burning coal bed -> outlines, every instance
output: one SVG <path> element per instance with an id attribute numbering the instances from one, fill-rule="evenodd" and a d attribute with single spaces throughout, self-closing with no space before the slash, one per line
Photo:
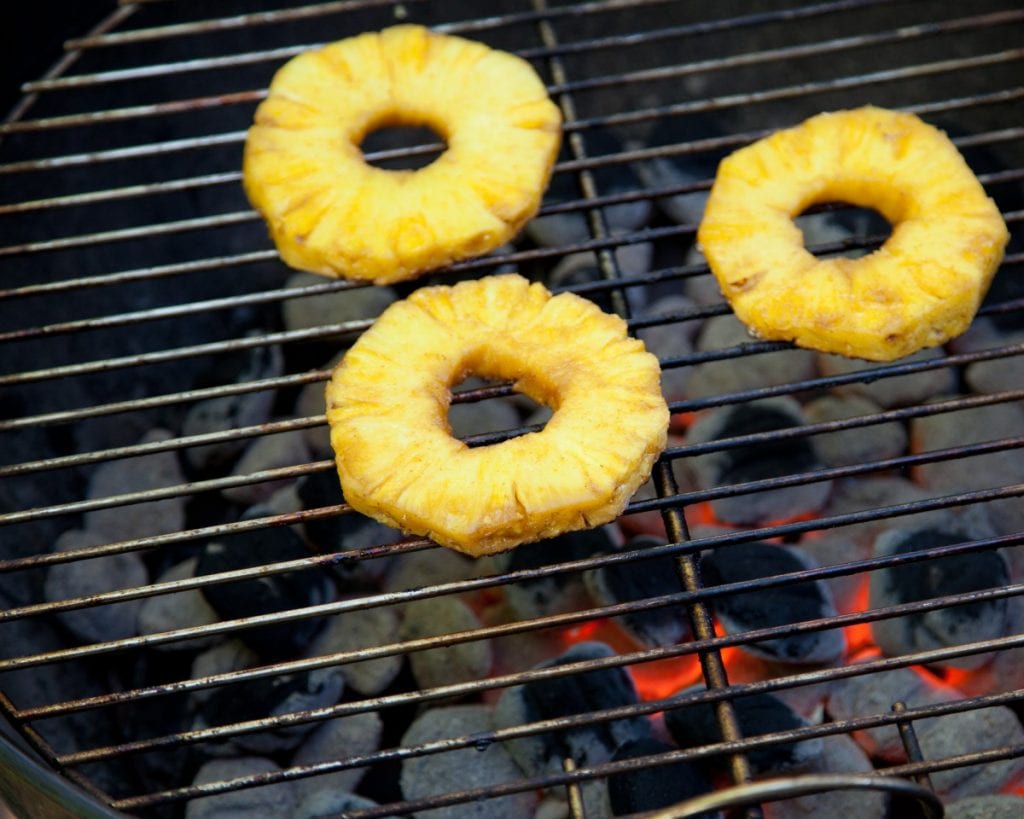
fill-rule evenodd
<path id="1" fill-rule="evenodd" d="M 356 514 L 330 514 L 161 548 L 54 565 L 24 584 L 49 602 L 328 554 L 345 555 L 303 569 L 0 624 L 0 649 L 6 657 L 198 627 L 197 633 L 82 662 L 51 664 L 6 673 L 0 684 L 19 708 L 211 676 L 210 684 L 43 720 L 37 729 L 59 754 L 228 725 L 206 739 L 87 764 L 82 772 L 115 798 L 343 759 L 354 763 L 316 775 L 149 809 L 151 815 L 214 819 L 246 815 L 324 817 L 395 801 L 418 799 L 621 762 L 611 776 L 581 781 L 588 819 L 649 811 L 729 784 L 724 756 L 682 753 L 721 741 L 712 695 L 705 689 L 693 638 L 676 557 L 657 550 L 668 542 L 660 513 L 640 510 L 612 525 L 474 561 L 437 547 L 390 548 L 402 535 Z M 975 363 L 958 372 L 926 365 L 943 350 L 915 355 L 922 368 L 892 377 L 858 376 L 868 365 L 801 350 L 782 350 L 665 368 L 663 383 L 669 401 L 686 401 L 838 375 L 836 387 L 675 415 L 670 445 L 684 454 L 672 462 L 693 539 L 706 544 L 695 556 L 718 634 L 738 641 L 721 652 L 731 684 L 761 683 L 1024 633 L 1024 600 L 995 597 L 837 628 L 802 629 L 801 623 L 1002 587 L 1024 579 L 1020 547 L 956 552 L 956 544 L 1024 532 L 1024 504 L 1018 496 L 794 531 L 782 541 L 743 535 L 771 524 L 814 521 L 1024 481 L 1024 460 L 1014 448 L 963 459 L 899 463 L 909 455 L 1020 435 L 1024 420 L 1021 403 L 981 403 L 969 409 L 901 414 L 898 410 L 998 393 L 1022 383 L 1020 360 Z M 43 535 L 57 552 L 334 506 L 344 501 L 330 465 L 273 480 L 245 481 L 251 474 L 331 459 L 323 423 L 303 429 L 102 463 L 79 475 L 89 499 L 231 476 L 239 481 L 218 491 L 87 512 Z M 778 687 L 732 699 L 743 737 L 795 731 L 798 737 L 760 746 L 747 754 L 755 777 L 873 771 L 907 761 L 895 724 L 817 734 L 814 726 L 888 715 L 897 701 L 910 709 L 1024 688 L 1024 649 L 1010 649 Z M 721 298 L 705 274 L 625 290 L 641 336 L 664 361 L 753 342 L 735 319 L 718 311 Z M 116 433 L 141 444 L 324 413 L 320 381 L 291 392 L 242 392 L 166 412 L 150 428 L 97 426 L 98 441 L 76 441 L 80 450 L 108 447 Z M 1024 815 L 1024 761 L 1010 759 L 936 772 L 931 781 L 952 816 Z M 914 724 L 925 761 L 1024 744 L 1019 715 L 1005 705 L 924 718 Z M 358 288 L 284 301 L 279 313 L 249 311 L 254 333 L 371 318 L 405 292 Z M 545 423 L 550 411 L 508 391 L 488 390 L 485 400 L 455 401 L 449 420 L 460 438 Z M 416 817 L 568 817 L 567 790 L 562 786 L 417 811 Z M 833 792 L 765 805 L 768 817 L 852 816 L 885 819 L 906 807 L 880 794 Z M 338 348 L 309 342 L 296 348 L 258 347 L 230 363 L 240 382 L 333 365 Z M 605 215 L 614 234 L 693 217 L 703 203 L 698 193 L 651 206 L 609 208 Z M 600 281 L 597 257 L 584 253 L 547 265 L 530 261 L 519 270 L 556 288 Z M 623 276 L 638 278 L 653 269 L 700 259 L 683 256 L 676 244 L 624 244 L 615 254 Z M 221 621 L 342 602 L 341 612 L 223 633 L 207 628 Z M 528 228 L 523 246 L 556 246 L 579 237 L 581 218 L 549 216 Z M 982 320 L 950 350 L 968 352 L 1020 338 L 994 321 Z M 758 581 L 868 559 L 881 561 L 875 570 L 769 584 Z M 264 730 L 230 730 L 234 724 L 326 709 L 328 719 L 288 720 Z M 280 662 L 298 667 L 233 684 L 228 674 Z M 475 631 L 551 617 L 555 624 L 478 637 Z M 540 576 L 460 590 L 460 582 L 519 572 Z M 632 169 L 598 181 L 610 193 L 637 187 Z M 659 598 L 666 602 L 607 617 L 602 609 Z M 834 242 L 844 223 L 826 213 L 816 224 Z M 4 608 L 27 602 L 0 575 Z M 657 660 L 616 665 L 618 655 L 658 651 Z M 537 734 L 517 733 L 514 727 L 542 720 L 559 726 Z M 407 599 L 397 593 L 453 583 L 442 593 Z M 589 561 L 586 571 L 543 572 L 565 561 Z M 610 708 L 630 714 L 594 722 L 580 717 Z M 706 170 L 673 169 L 683 182 L 707 178 Z M 463 738 L 447 750 L 413 751 L 450 738 Z M 775 636 L 748 643 L 743 634 L 773 628 Z M 593 609 L 596 614 L 559 624 L 557 617 Z M 478 390 L 488 383 L 471 379 L 457 390 Z M 320 281 L 299 273 L 289 287 Z M 608 291 L 594 288 L 593 299 L 608 303 Z M 878 469 L 842 470 L 875 461 Z"/>

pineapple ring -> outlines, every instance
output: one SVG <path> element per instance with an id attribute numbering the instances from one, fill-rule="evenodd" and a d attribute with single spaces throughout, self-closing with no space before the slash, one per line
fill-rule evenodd
<path id="1" fill-rule="evenodd" d="M 720 164 L 697 239 L 724 293 L 738 317 L 760 337 L 848 356 L 885 362 L 943 342 L 967 329 L 1001 260 L 1009 234 L 1001 215 L 947 135 L 914 116 L 868 106 L 855 110 L 822 114 L 735 152 Z M 818 259 L 806 250 L 793 218 L 816 202 L 839 201 L 876 209 L 893 224 L 892 234 L 877 251 L 859 259 Z"/>
<path id="2" fill-rule="evenodd" d="M 569 292 L 553 296 L 541 285 L 510 274 L 417 290 L 408 299 L 392 304 L 348 351 L 326 387 L 327 418 L 344 496 L 351 507 L 384 523 L 474 556 L 503 551 L 519 544 L 605 523 L 617 517 L 635 490 L 648 478 L 654 462 L 665 446 L 669 413 L 660 389 L 660 366 L 640 341 L 628 336 L 625 322 Z M 516 382 L 517 389 L 555 411 L 543 430 L 474 449 L 452 436 L 447 417 L 451 387 L 471 373 Z"/>
<path id="3" fill-rule="evenodd" d="M 295 57 L 278 71 L 248 133 L 244 150 L 243 183 L 251 204 L 262 214 L 283 260 L 292 267 L 324 275 L 386 283 L 409 279 L 457 260 L 484 254 L 510 240 L 536 211 L 551 174 L 561 139 L 561 116 L 532 67 L 519 57 L 461 38 L 437 34 L 417 25 L 399 25 L 377 33 L 362 34 Z M 448 148 L 434 163 L 415 171 L 391 171 L 367 165 L 359 147 L 364 137 L 374 129 L 391 125 L 428 126 L 445 138 Z"/>

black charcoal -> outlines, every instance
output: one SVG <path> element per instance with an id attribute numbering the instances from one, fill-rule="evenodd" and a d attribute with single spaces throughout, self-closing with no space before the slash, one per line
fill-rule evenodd
<path id="1" fill-rule="evenodd" d="M 825 376 L 863 373 L 863 381 L 845 384 L 838 388 L 840 392 L 864 395 L 885 409 L 923 403 L 951 389 L 955 383 L 956 374 L 951 367 L 937 367 L 933 369 L 878 378 L 871 375 L 871 371 L 889 366 L 883 363 L 848 358 L 843 356 L 820 354 L 819 367 Z M 929 361 L 946 355 L 941 348 L 924 349 L 900 359 L 900 363 L 908 363 Z"/>
<path id="2" fill-rule="evenodd" d="M 602 605 L 612 605 L 644 600 L 654 597 L 680 593 L 683 589 L 675 559 L 671 555 L 651 559 L 614 563 L 586 573 L 585 580 L 596 602 Z M 690 632 L 685 609 L 679 604 L 633 612 L 616 618 L 616 622 L 640 644 L 649 647 L 672 645 L 687 639 Z M 623 548 L 627 551 L 641 550 L 663 545 L 667 542 L 656 537 L 640 536 L 629 540 Z"/>
<path id="3" fill-rule="evenodd" d="M 502 589 L 508 606 L 516 617 L 524 620 L 546 615 L 574 611 L 587 607 L 590 599 L 581 572 L 569 571 L 506 584 Z M 542 568 L 550 565 L 586 559 L 613 551 L 616 547 L 617 532 L 608 526 L 591 530 L 566 533 L 550 539 L 520 546 L 510 552 L 496 557 L 495 564 L 500 571 L 512 572 Z"/>
<path id="4" fill-rule="evenodd" d="M 610 803 L 613 815 L 620 816 L 665 808 L 680 802 L 711 792 L 712 787 L 704 770 L 697 766 L 682 760 L 671 763 L 644 767 L 626 771 L 609 776 L 607 782 Z M 674 746 L 653 737 L 626 741 L 614 752 L 613 761 L 625 760 L 665 753 L 675 750 Z M 696 819 L 716 819 L 721 815 L 717 811 L 698 814 Z"/>
<path id="5" fill-rule="evenodd" d="M 534 681 L 506 689 L 496 705 L 495 722 L 498 727 L 505 728 L 543 720 L 554 719 L 639 703 L 636 691 L 626 671 L 619 666 Z M 537 775 L 547 772 L 561 772 L 564 758 L 571 757 L 580 767 L 609 761 L 616 748 L 627 740 L 650 736 L 650 725 L 645 717 L 628 717 L 513 739 L 507 743 L 509 751 L 527 775 Z M 540 664 L 538 668 L 549 668 L 572 663 L 599 660 L 615 656 L 611 648 L 600 642 L 583 642 L 573 646 L 558 657 Z"/>
<path id="6" fill-rule="evenodd" d="M 907 432 L 903 425 L 897 422 L 891 422 L 814 435 L 815 450 L 824 464 L 830 467 L 847 466 L 896 457 L 904 453 L 907 446 Z M 855 395 L 828 395 L 807 404 L 804 408 L 808 420 L 813 423 L 822 423 L 876 415 L 883 409 L 867 397 Z"/>
<path id="7" fill-rule="evenodd" d="M 1000 587 L 1009 583 L 1009 568 L 1001 552 L 990 550 L 914 562 L 887 568 L 871 573 L 869 604 L 874 609 Z M 1007 626 L 1007 600 L 1003 598 L 977 602 L 876 621 L 871 625 L 874 639 L 888 656 L 895 656 L 997 638 L 1005 635 Z M 874 549 L 878 557 L 901 555 L 948 546 L 970 540 L 970 536 L 954 529 L 923 528 L 912 530 L 893 529 L 880 536 Z M 977 654 L 942 661 L 938 664 L 968 669 L 982 665 L 992 659 L 990 654 Z"/>
<path id="8" fill-rule="evenodd" d="M 208 585 L 203 588 L 204 597 L 223 619 L 235 619 L 286 611 L 325 603 L 333 596 L 333 586 L 329 577 L 319 566 L 306 569 L 267 576 L 256 579 Z M 300 538 L 288 527 L 253 529 L 206 545 L 200 555 L 196 570 L 197 575 L 237 570 L 310 557 L 310 552 Z M 265 659 L 274 660 L 297 656 L 303 653 L 324 624 L 324 617 L 313 617 L 240 631 L 237 635 Z"/>
<path id="9" fill-rule="evenodd" d="M 701 489 L 712 489 L 747 482 L 766 480 L 821 470 L 822 466 L 810 439 L 799 437 L 723 449 L 691 458 L 690 465 Z M 700 417 L 689 429 L 686 439 L 688 444 L 700 444 L 734 437 L 801 427 L 806 422 L 798 404 L 790 398 L 772 398 L 735 406 L 722 407 Z M 787 519 L 818 510 L 827 501 L 832 482 L 819 480 L 786 487 L 770 488 L 752 493 L 714 499 L 710 502 L 715 515 L 719 520 L 732 524 L 755 524 L 772 520 Z"/>
<path id="10" fill-rule="evenodd" d="M 342 677 L 337 668 L 325 668 L 257 679 L 233 686 L 224 686 L 213 690 L 203 702 L 195 723 L 197 729 L 280 716 L 306 710 L 329 707 L 340 699 L 343 689 Z M 318 725 L 314 721 L 287 725 L 254 733 L 236 735 L 231 738 L 232 744 L 247 751 L 263 754 L 271 754 L 294 748 Z"/>
<path id="11" fill-rule="evenodd" d="M 780 699 L 766 692 L 735 698 L 732 702 L 742 737 L 749 738 L 808 727 L 808 723 Z M 665 724 L 672 737 L 681 748 L 692 748 L 723 742 L 714 706 L 709 703 L 695 703 L 688 705 L 665 709 Z M 809 738 L 801 741 L 778 744 L 749 750 L 746 755 L 755 773 L 764 774 L 806 769 L 822 751 L 822 738 Z M 725 757 L 719 757 L 715 762 L 724 763 Z M 690 692 L 704 690 L 697 687 Z"/>
<path id="12" fill-rule="evenodd" d="M 712 608 L 728 634 L 738 634 L 756 629 L 778 627 L 810 620 L 835 617 L 837 613 L 829 588 L 820 581 L 805 581 L 747 592 L 726 594 L 712 599 Z M 810 561 L 796 550 L 783 546 L 754 542 L 725 547 L 709 553 L 700 562 L 705 584 L 713 586 L 772 577 L 776 575 L 803 571 L 811 567 Z M 845 639 L 840 629 L 830 629 L 823 631 L 799 633 L 743 645 L 743 650 L 777 662 L 819 664 L 831 662 L 841 657 L 845 649 Z"/>

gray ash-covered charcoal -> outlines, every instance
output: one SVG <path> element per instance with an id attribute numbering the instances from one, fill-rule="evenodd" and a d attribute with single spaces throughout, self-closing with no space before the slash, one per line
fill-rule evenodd
<path id="1" fill-rule="evenodd" d="M 693 351 L 693 339 L 699 327 L 700 321 L 676 319 L 638 330 L 637 335 L 644 343 L 648 351 L 662 360 L 687 356 Z M 695 303 L 682 295 L 662 297 L 638 313 L 636 317 L 645 319 L 659 317 L 694 315 L 698 308 Z M 688 396 L 687 388 L 692 367 L 662 367 L 661 378 L 662 389 L 668 401 L 680 400 Z"/>
<path id="2" fill-rule="evenodd" d="M 137 617 L 138 634 L 151 634 L 178 629 L 212 624 L 219 619 L 216 612 L 209 604 L 198 588 L 145 598 L 142 602 Z M 172 566 L 157 579 L 158 583 L 179 581 L 194 577 L 197 561 L 194 557 Z M 208 647 L 217 638 L 213 636 L 203 636 L 188 640 L 159 644 L 155 648 L 168 651 L 191 650 Z"/>
<path id="3" fill-rule="evenodd" d="M 653 189 L 692 185 L 694 189 L 663 197 L 657 200 L 658 207 L 671 219 L 681 224 L 696 227 L 702 220 L 711 184 L 716 174 L 718 164 L 729 152 L 729 148 L 712 151 L 696 151 L 656 157 L 643 163 L 638 169 L 648 188 Z M 651 130 L 647 140 L 651 147 L 674 146 L 724 135 L 722 127 L 709 116 L 685 117 L 662 117 Z"/>
<path id="4" fill-rule="evenodd" d="M 1024 745 L 1024 730 L 1015 712 L 1005 705 L 944 715 L 940 718 L 925 720 L 916 730 L 924 759 L 935 760 Z M 930 776 L 933 788 L 945 801 L 999 793 L 1015 782 L 1019 784 L 1024 773 L 1024 759 L 1019 757 L 994 760 L 932 772 Z"/>
<path id="5" fill-rule="evenodd" d="M 601 268 L 598 256 L 595 252 L 588 251 L 566 255 L 552 267 L 546 278 L 547 287 L 554 291 L 573 289 L 578 286 L 607 280 Z M 621 279 L 637 278 L 649 272 L 652 266 L 653 248 L 652 243 L 621 244 L 611 250 Z M 579 295 L 592 301 L 606 312 L 615 312 L 610 287 L 598 290 L 579 292 Z M 642 309 L 646 301 L 645 287 L 640 286 L 622 288 L 622 292 L 629 306 L 636 311 Z"/>
<path id="6" fill-rule="evenodd" d="M 522 774 L 503 744 L 483 741 L 479 745 L 408 758 L 403 761 L 400 782 L 405 799 L 418 799 L 473 788 L 485 788 L 522 779 Z M 410 747 L 450 738 L 491 732 L 494 728 L 491 709 L 481 705 L 464 705 L 427 709 L 413 722 L 402 738 L 401 747 Z M 491 819 L 495 817 L 530 817 L 537 802 L 537 795 L 530 790 L 495 798 L 466 802 L 438 809 L 415 812 L 415 819 Z"/>
<path id="7" fill-rule="evenodd" d="M 133 551 L 88 560 L 54 564 L 48 570 L 44 586 L 46 601 L 54 602 L 143 585 L 148 581 L 148 573 L 140 556 Z M 143 602 L 139 599 L 112 604 L 96 605 L 57 613 L 57 618 L 80 642 L 95 643 L 131 637 L 137 633 L 137 618 Z M 58 537 L 54 551 L 63 552 L 103 545 L 108 542 L 107 537 L 90 531 L 70 530 Z"/>
<path id="8" fill-rule="evenodd" d="M 778 627 L 837 615 L 831 593 L 822 581 L 804 581 L 740 593 L 732 592 L 714 598 L 711 602 L 714 612 L 727 633 L 738 634 L 757 629 Z M 723 547 L 706 554 L 700 563 L 705 584 L 711 587 L 807 570 L 812 565 L 800 551 L 779 545 L 754 542 Z M 795 664 L 820 664 L 832 662 L 842 656 L 846 646 L 844 634 L 837 628 L 820 631 L 799 633 L 743 645 L 742 650 L 777 662 Z"/>
<path id="9" fill-rule="evenodd" d="M 377 807 L 378 803 L 369 798 L 328 787 L 313 791 L 305 796 L 289 819 L 338 819 L 345 816 L 347 812 Z"/>
<path id="10" fill-rule="evenodd" d="M 614 551 L 617 547 L 617 534 L 615 529 L 605 526 L 594 529 L 562 534 L 550 539 L 523 545 L 503 554 L 495 556 L 494 561 L 498 571 L 511 572 L 539 569 L 550 565 L 586 559 Z M 514 615 L 523 620 L 587 608 L 590 604 L 590 597 L 580 571 L 568 571 L 504 584 L 502 590 L 507 604 Z"/>
<path id="11" fill-rule="evenodd" d="M 766 692 L 738 697 L 732 701 L 742 737 L 749 738 L 807 727 L 808 723 L 780 699 Z M 666 709 L 665 714 L 665 725 L 675 742 L 682 748 L 693 748 L 723 742 L 714 705 L 702 702 Z M 754 772 L 758 774 L 778 774 L 790 771 L 807 769 L 822 750 L 822 739 L 814 737 L 795 742 L 782 743 L 749 750 L 746 755 Z M 712 759 L 715 765 L 725 764 L 725 756 Z M 694 693 L 704 689 L 695 688 L 683 693 Z"/>
<path id="12" fill-rule="evenodd" d="M 827 504 L 822 511 L 823 516 L 836 516 L 877 510 L 884 507 L 917 502 L 927 499 L 931 496 L 918 486 L 905 478 L 892 475 L 879 475 L 866 478 L 852 478 L 837 480 Z M 862 548 L 868 549 L 868 557 L 878 535 L 893 526 L 893 517 L 877 513 L 866 520 L 852 525 L 844 526 L 838 531 Z M 940 510 L 899 517 L 900 526 L 910 525 L 914 526 L 944 517 Z"/>
<path id="13" fill-rule="evenodd" d="M 945 804 L 945 819 L 1020 819 L 1024 814 L 1024 797 L 1008 794 L 970 797 Z"/>
<path id="14" fill-rule="evenodd" d="M 683 589 L 675 559 L 670 555 L 645 560 L 641 559 L 611 564 L 586 573 L 585 581 L 595 601 L 601 605 L 613 605 L 679 593 Z M 634 612 L 615 618 L 616 622 L 640 644 L 649 647 L 673 645 L 686 639 L 690 633 L 686 611 L 680 604 Z M 666 544 L 664 540 L 649 536 L 640 536 L 627 541 L 623 551 L 639 551 Z"/>
<path id="15" fill-rule="evenodd" d="M 203 587 L 204 597 L 224 620 L 281 612 L 325 603 L 334 595 L 333 585 L 328 574 L 318 566 L 241 581 L 213 584 Z M 254 567 L 309 557 L 311 553 L 296 533 L 286 526 L 245 531 L 205 545 L 199 557 L 196 572 L 197 576 Z M 237 635 L 264 659 L 275 660 L 297 656 L 303 653 L 324 624 L 324 617 L 313 617 L 242 630 Z"/>
<path id="16" fill-rule="evenodd" d="M 476 401 L 469 401 L 450 404 L 448 411 L 448 420 L 453 436 L 462 440 L 472 436 L 492 433 L 505 432 L 516 429 L 521 425 L 521 419 L 514 400 L 509 397 L 495 397 Z M 464 383 L 455 389 L 461 390 L 483 386 L 483 383 Z"/>
<path id="17" fill-rule="evenodd" d="M 238 790 L 190 800 L 185 809 L 185 819 L 249 819 L 253 817 L 281 817 L 290 816 L 296 805 L 294 783 L 285 781 L 261 787 Z M 200 768 L 193 781 L 193 785 L 199 785 L 256 774 L 271 773 L 281 769 L 271 760 L 260 757 L 239 757 L 230 759 L 214 759 L 206 763 Z"/>
<path id="18" fill-rule="evenodd" d="M 367 711 L 317 724 L 314 730 L 306 736 L 292 758 L 291 766 L 309 766 L 323 762 L 371 754 L 379 749 L 382 732 L 382 720 L 376 711 Z M 326 789 L 337 791 L 353 791 L 366 772 L 367 767 L 344 769 L 330 773 L 300 779 L 295 782 L 298 800 L 304 801 L 318 791 Z"/>
<path id="19" fill-rule="evenodd" d="M 710 489 L 819 471 L 822 467 L 810 438 L 798 437 L 722 449 L 690 458 L 689 464 L 701 489 Z M 806 422 L 798 404 L 790 398 L 772 398 L 734 406 L 724 406 L 703 415 L 688 429 L 686 444 L 700 444 L 737 437 L 801 427 Z M 717 519 L 732 524 L 756 524 L 767 521 L 793 518 L 820 509 L 828 498 L 832 481 L 816 481 L 715 499 L 710 502 Z"/>
<path id="20" fill-rule="evenodd" d="M 614 816 L 623 816 L 670 807 L 675 804 L 711 792 L 712 786 L 704 770 L 693 764 L 682 760 L 655 766 L 650 765 L 610 775 L 607 781 L 610 806 Z M 674 746 L 652 737 L 633 740 L 628 740 L 617 749 L 612 759 L 617 761 L 662 754 L 675 750 Z M 718 811 L 698 814 L 696 819 L 717 819 L 722 815 Z"/>
<path id="21" fill-rule="evenodd" d="M 877 378 L 870 375 L 871 371 L 892 365 L 835 355 L 819 354 L 819 366 L 824 376 L 863 373 L 863 379 L 836 387 L 840 392 L 864 395 L 885 409 L 923 403 L 952 389 L 955 383 L 956 375 L 952 368 L 940 366 L 915 372 Z M 931 348 L 916 352 L 899 360 L 900 364 L 928 361 L 940 358 L 946 354 L 941 348 Z"/>
<path id="22" fill-rule="evenodd" d="M 292 430 L 255 438 L 233 467 L 232 476 L 246 476 L 263 471 L 305 464 L 309 461 L 310 455 L 304 430 Z M 285 478 L 280 480 L 245 483 L 222 490 L 222 495 L 229 500 L 244 505 L 267 502 L 276 492 L 294 482 L 295 478 Z"/>
<path id="23" fill-rule="evenodd" d="M 343 289 L 332 292 L 287 299 L 282 302 L 282 315 L 286 329 L 294 331 L 346 322 L 377 318 L 398 297 L 393 288 L 381 286 L 367 286 Z M 331 280 L 321 275 L 303 272 L 298 272 L 289 277 L 285 285 L 287 289 L 299 289 L 310 286 L 328 284 Z"/>
<path id="24" fill-rule="evenodd" d="M 910 709 L 957 701 L 963 698 L 959 692 L 928 672 L 912 668 L 885 669 L 834 681 L 825 708 L 832 720 L 839 721 L 890 714 L 892 705 L 901 701 Z M 905 751 L 896 725 L 882 725 L 857 731 L 852 736 L 869 756 L 887 763 L 895 763 L 905 759 Z M 915 727 L 919 730 L 931 720 L 916 720 Z M 948 719 L 944 716 L 936 719 Z"/>
<path id="25" fill-rule="evenodd" d="M 911 438 L 915 451 L 927 452 L 933 450 L 962 447 L 977 443 L 1019 436 L 1024 426 L 1024 405 L 1018 402 L 981 406 L 914 419 L 911 423 Z M 995 452 L 963 458 L 948 458 L 915 468 L 914 477 L 935 494 L 942 494 L 1008 486 L 1024 482 L 1024 460 L 1018 447 L 1003 448 Z M 1024 530 L 1024 499 L 1018 496 L 983 503 L 992 522 L 1000 534 L 1013 534 Z"/>
<path id="26" fill-rule="evenodd" d="M 222 432 L 233 429 L 266 423 L 271 416 L 275 395 L 273 390 L 260 390 L 199 401 L 190 408 L 183 421 L 182 436 L 188 436 Z M 246 351 L 233 381 L 239 383 L 276 377 L 284 373 L 284 357 L 279 345 L 255 347 Z M 222 469 L 239 455 L 246 445 L 246 439 L 231 439 L 189 448 L 184 451 L 185 460 L 192 469 L 202 472 Z"/>
<path id="27" fill-rule="evenodd" d="M 694 367 L 688 386 L 688 392 L 692 398 L 713 397 L 728 393 L 799 382 L 813 377 L 815 373 L 815 355 L 811 350 L 789 349 L 783 351 L 752 354 L 701 363 Z M 702 352 L 712 352 L 738 348 L 758 341 L 732 313 L 707 319 L 697 338 L 696 349 Z M 717 291 L 718 286 L 711 277 L 700 277 L 690 282 L 687 294 L 699 303 L 706 303 L 708 299 L 695 292 L 695 287 L 702 286 Z M 721 303 L 723 298 L 712 294 L 711 303 Z"/>
<path id="28" fill-rule="evenodd" d="M 965 373 L 966 382 L 975 393 L 991 394 L 1019 389 L 1024 380 L 1024 355 L 1019 354 L 978 361 L 967 366 Z M 1024 344 L 1024 330 L 1002 332 L 994 329 L 988 344 L 980 345 L 975 349 L 991 348 Z"/>
<path id="29" fill-rule="evenodd" d="M 485 678 L 493 665 L 492 647 L 489 639 L 475 639 L 429 649 L 413 651 L 409 654 L 411 668 L 419 686 L 425 689 Z M 436 637 L 461 632 L 472 632 L 481 628 L 481 623 L 471 608 L 459 598 L 452 596 L 419 599 L 405 606 L 399 636 L 404 641 Z"/>
<path id="30" fill-rule="evenodd" d="M 194 727 L 198 729 L 207 727 L 276 717 L 296 712 L 328 707 L 338 702 L 343 690 L 343 680 L 337 668 L 325 668 L 257 679 L 236 685 L 217 687 L 202 703 Z M 272 754 L 297 747 L 304 737 L 317 727 L 317 722 L 304 722 L 261 731 L 233 736 L 230 743 L 241 749 L 262 754 Z"/>
<path id="31" fill-rule="evenodd" d="M 91 476 L 86 494 L 89 500 L 183 485 L 185 481 L 177 453 L 173 451 L 159 451 L 144 455 L 109 461 L 98 466 Z M 173 497 L 164 500 L 118 506 L 86 512 L 83 518 L 84 528 L 113 541 L 128 540 L 179 531 L 185 527 L 185 497 Z M 165 429 L 152 429 L 141 438 L 139 445 L 148 445 L 171 440 L 175 436 Z"/>
<path id="32" fill-rule="evenodd" d="M 376 606 L 368 608 L 352 610 L 331 618 L 316 639 L 308 655 L 312 657 L 389 645 L 398 642 L 400 619 L 393 607 Z M 396 654 L 364 661 L 344 664 L 339 667 L 345 679 L 346 687 L 366 696 L 378 695 L 391 684 L 401 669 L 404 659 L 402 655 Z"/>
<path id="33" fill-rule="evenodd" d="M 502 729 L 529 723 L 637 704 L 639 699 L 629 675 L 621 666 L 580 672 L 565 676 L 536 680 L 506 689 L 498 701 L 495 711 L 495 724 Z M 564 758 L 571 757 L 580 767 L 606 762 L 624 741 L 650 736 L 651 728 L 646 717 L 638 716 L 605 721 L 512 739 L 507 744 L 509 751 L 526 774 L 531 776 L 551 772 L 561 772 Z M 603 642 L 583 642 L 573 646 L 558 657 L 540 664 L 539 669 L 614 657 L 614 651 Z"/>
<path id="34" fill-rule="evenodd" d="M 872 609 L 995 588 L 1008 584 L 1010 580 L 1007 562 L 999 551 L 989 550 L 914 562 L 875 571 L 871 575 L 869 600 Z M 893 656 L 960 645 L 1004 636 L 1008 625 L 1007 600 L 1003 598 L 954 606 L 946 606 L 930 611 L 876 621 L 872 625 L 872 634 L 884 653 Z M 921 552 L 971 540 L 970 534 L 950 528 L 921 528 L 907 530 L 893 529 L 880 536 L 875 547 L 876 556 L 881 557 Z M 976 654 L 942 661 L 939 665 L 968 669 L 977 668 L 992 659 L 991 654 Z"/>
<path id="35" fill-rule="evenodd" d="M 586 209 L 581 209 L 536 217 L 527 223 L 525 230 L 528 236 L 539 245 L 555 247 L 583 242 L 592 238 L 588 225 Z M 634 192 L 643 189 L 642 181 L 630 164 L 611 158 L 607 163 L 591 169 L 597 195 L 604 196 Z M 613 235 L 627 233 L 644 225 L 649 219 L 652 209 L 649 199 L 640 200 L 605 206 L 602 210 L 608 229 Z M 582 204 L 583 196 L 579 183 L 579 175 L 573 171 L 553 174 L 544 198 L 545 206 L 574 202 Z M 588 157 L 612 156 L 625 150 L 621 140 L 609 130 L 592 128 L 582 133 Z M 572 156 L 566 143 L 559 160 L 570 160 Z"/>
<path id="36" fill-rule="evenodd" d="M 860 464 L 899 456 L 905 452 L 907 445 L 907 432 L 903 425 L 897 421 L 816 434 L 813 439 L 816 451 L 826 466 L 836 467 Z M 803 408 L 808 419 L 811 423 L 824 423 L 877 415 L 883 409 L 867 397 L 855 395 L 827 395 L 808 404 Z"/>
<path id="37" fill-rule="evenodd" d="M 763 807 L 765 819 L 822 819 L 834 817 L 849 817 L 857 819 L 887 819 L 890 801 L 887 793 L 880 791 L 841 789 L 833 789 L 827 791 L 794 798 L 765 803 Z M 874 770 L 870 760 L 852 739 L 845 735 L 832 735 L 821 738 L 822 750 L 810 763 L 809 772 L 813 774 L 867 774 Z"/>

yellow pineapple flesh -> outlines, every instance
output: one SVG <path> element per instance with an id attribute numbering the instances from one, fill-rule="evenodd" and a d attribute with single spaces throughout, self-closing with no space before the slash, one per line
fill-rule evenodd
<path id="1" fill-rule="evenodd" d="M 344 498 L 356 509 L 385 523 L 472 555 L 492 553 L 563 532 L 596 526 L 618 516 L 665 446 L 669 413 L 660 389 L 660 369 L 656 358 L 645 351 L 642 342 L 627 335 L 625 322 L 568 292 L 552 297 L 544 287 L 512 274 L 420 290 L 388 308 L 345 355 L 327 386 L 327 416 Z M 452 387 L 471 374 L 514 382 L 517 390 L 556 410 L 543 430 L 474 449 L 452 436 L 447 417 Z"/>
<path id="2" fill-rule="evenodd" d="M 244 152 L 243 181 L 249 200 L 264 217 L 283 260 L 292 267 L 326 275 L 386 283 L 407 279 L 460 259 L 484 254 L 508 241 L 537 210 L 559 149 L 561 116 L 532 67 L 519 57 L 461 38 L 433 33 L 419 25 L 401 25 L 376 33 L 367 33 L 298 55 L 278 71 L 248 133 Z M 429 126 L 448 142 L 446 151 L 430 165 L 415 171 L 389 171 L 366 164 L 359 146 L 367 133 L 388 125 Z"/>
<path id="3" fill-rule="evenodd" d="M 697 239 L 721 287 L 738 317 L 760 337 L 854 357 L 888 361 L 946 341 L 967 329 L 1002 258 L 1009 234 L 999 212 L 955 147 L 943 133 L 912 115 L 872 107 L 822 114 L 735 152 L 720 164 Z M 893 224 L 892 234 L 880 249 L 862 258 L 816 259 L 804 246 L 802 234 L 792 220 L 810 205 L 823 202 L 841 202 L 877 210 Z"/>

